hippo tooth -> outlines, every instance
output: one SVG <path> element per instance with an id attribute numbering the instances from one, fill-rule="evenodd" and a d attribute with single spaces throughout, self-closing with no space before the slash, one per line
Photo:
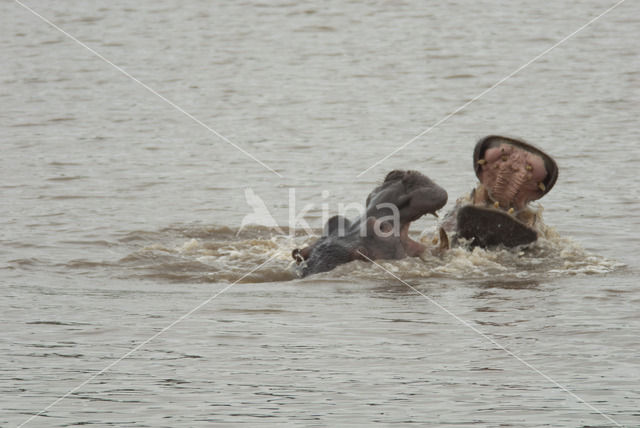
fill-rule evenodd
<path id="1" fill-rule="evenodd" d="M 526 169 L 527 171 L 531 171 L 532 170 L 532 166 L 530 165 L 526 165 Z"/>
<path id="2" fill-rule="evenodd" d="M 508 214 L 513 214 L 515 211 L 513 207 L 512 207 L 508 210 Z"/>
<path id="3" fill-rule="evenodd" d="M 499 202 L 496 201 L 494 204 L 494 208 L 500 208 L 500 206 Z"/>
<path id="4" fill-rule="evenodd" d="M 546 189 L 546 187 L 544 183 L 543 182 L 539 182 L 538 184 L 538 188 L 542 191 L 544 192 Z"/>
<path id="5" fill-rule="evenodd" d="M 482 165 L 486 164 L 486 160 L 484 159 L 480 159 L 476 162 L 480 165 Z"/>

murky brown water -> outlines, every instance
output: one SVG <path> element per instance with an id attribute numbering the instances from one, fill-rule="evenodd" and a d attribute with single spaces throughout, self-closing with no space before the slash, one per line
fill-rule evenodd
<path id="1" fill-rule="evenodd" d="M 178 3 L 169 1 L 49 3 L 38 0 L 26 4 L 275 170 L 280 178 L 12 1 L 0 4 L 0 145 L 0 321 L 0 426 L 148 426 L 187 427 L 234 423 L 315 426 L 415 424 L 422 426 L 640 426 L 640 290 L 637 284 L 640 238 L 639 143 L 637 129 L 640 89 L 639 53 L 640 5 L 628 1 L 381 164 L 357 175 L 612 5 L 606 2 L 512 3 L 329 2 L 320 5 L 279 2 Z M 418 169 L 449 190 L 450 205 L 475 184 L 470 158 L 476 139 L 495 132 L 522 137 L 552 154 L 560 165 L 560 179 L 543 203 L 545 221 L 554 231 L 529 251 L 452 251 L 448 255 L 381 263 L 423 296 L 374 265 L 356 262 L 318 276 L 298 280 L 289 251 L 311 239 L 304 234 L 287 235 L 291 188 L 295 191 L 293 214 L 313 203 L 305 218 L 317 232 L 325 207 L 333 214 L 340 203 L 359 202 L 393 168 Z M 240 225 L 251 209 L 244 196 L 247 188 L 263 201 L 283 230 Z M 414 235 L 425 238 L 437 225 L 432 217 L 413 224 Z"/>

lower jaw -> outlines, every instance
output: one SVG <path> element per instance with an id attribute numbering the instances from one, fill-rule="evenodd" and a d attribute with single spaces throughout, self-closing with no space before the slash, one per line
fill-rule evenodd
<path id="1" fill-rule="evenodd" d="M 400 236 L 401 242 L 407 256 L 414 257 L 420 256 L 427 248 L 426 246 L 410 238 L 408 234 L 410 223 L 406 223 L 408 224 L 403 225 L 401 229 Z"/>
<path id="2" fill-rule="evenodd" d="M 492 208 L 506 213 L 511 215 L 529 227 L 533 227 L 537 219 L 537 211 L 530 208 L 527 204 L 514 205 L 499 202 L 492 198 L 484 184 L 480 183 L 478 187 L 475 190 L 472 200 L 473 205 L 481 207 Z M 505 205 L 509 205 L 511 208 L 505 208 Z"/>

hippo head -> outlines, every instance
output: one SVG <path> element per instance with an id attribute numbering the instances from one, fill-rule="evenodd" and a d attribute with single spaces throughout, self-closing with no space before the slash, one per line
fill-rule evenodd
<path id="1" fill-rule="evenodd" d="M 393 205 L 398 209 L 400 226 L 408 226 L 410 222 L 414 221 L 426 214 L 434 214 L 446 204 L 448 196 L 446 191 L 426 176 L 416 171 L 410 171 L 394 170 L 387 174 L 382 184 L 374 189 L 368 196 L 366 202 L 366 209 L 367 217 L 374 217 L 379 218 L 393 213 Z"/>
<path id="2" fill-rule="evenodd" d="M 551 190 L 558 178 L 558 167 L 553 158 L 538 148 L 521 140 L 493 135 L 481 139 L 475 146 L 472 165 L 480 182 L 471 193 L 470 204 L 460 207 L 453 217 L 457 236 L 470 241 L 472 246 L 491 247 L 501 245 L 508 247 L 527 245 L 537 240 L 538 234 L 535 226 L 538 219 L 537 210 L 530 209 L 529 202 L 540 199 Z"/>
<path id="3" fill-rule="evenodd" d="M 374 189 L 367 197 L 364 216 L 352 222 L 340 216 L 334 216 L 326 223 L 323 235 L 309 247 L 293 250 L 293 256 L 299 263 L 306 262 L 302 272 L 303 276 L 314 273 L 328 271 L 339 265 L 353 260 L 398 259 L 408 256 L 418 256 L 425 250 L 425 246 L 411 239 L 408 234 L 410 223 L 427 214 L 434 214 L 447 203 L 447 192 L 426 176 L 416 171 L 408 171 L 394 170 L 387 175 L 383 183 Z"/>

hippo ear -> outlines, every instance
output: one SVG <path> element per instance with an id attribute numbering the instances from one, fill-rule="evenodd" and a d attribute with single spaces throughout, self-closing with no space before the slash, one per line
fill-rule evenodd
<path id="1" fill-rule="evenodd" d="M 384 180 L 384 182 L 401 179 L 405 176 L 405 171 L 399 170 L 393 170 L 387 174 Z"/>
<path id="2" fill-rule="evenodd" d="M 332 235 L 343 236 L 346 230 L 350 227 L 351 223 L 349 220 L 344 217 L 339 215 L 335 215 L 329 219 L 325 225 L 324 231 L 324 235 Z"/>
<path id="3" fill-rule="evenodd" d="M 310 255 L 312 248 L 311 246 L 308 246 L 302 249 L 297 248 L 292 251 L 292 256 L 298 265 L 299 264 L 308 259 Z"/>

